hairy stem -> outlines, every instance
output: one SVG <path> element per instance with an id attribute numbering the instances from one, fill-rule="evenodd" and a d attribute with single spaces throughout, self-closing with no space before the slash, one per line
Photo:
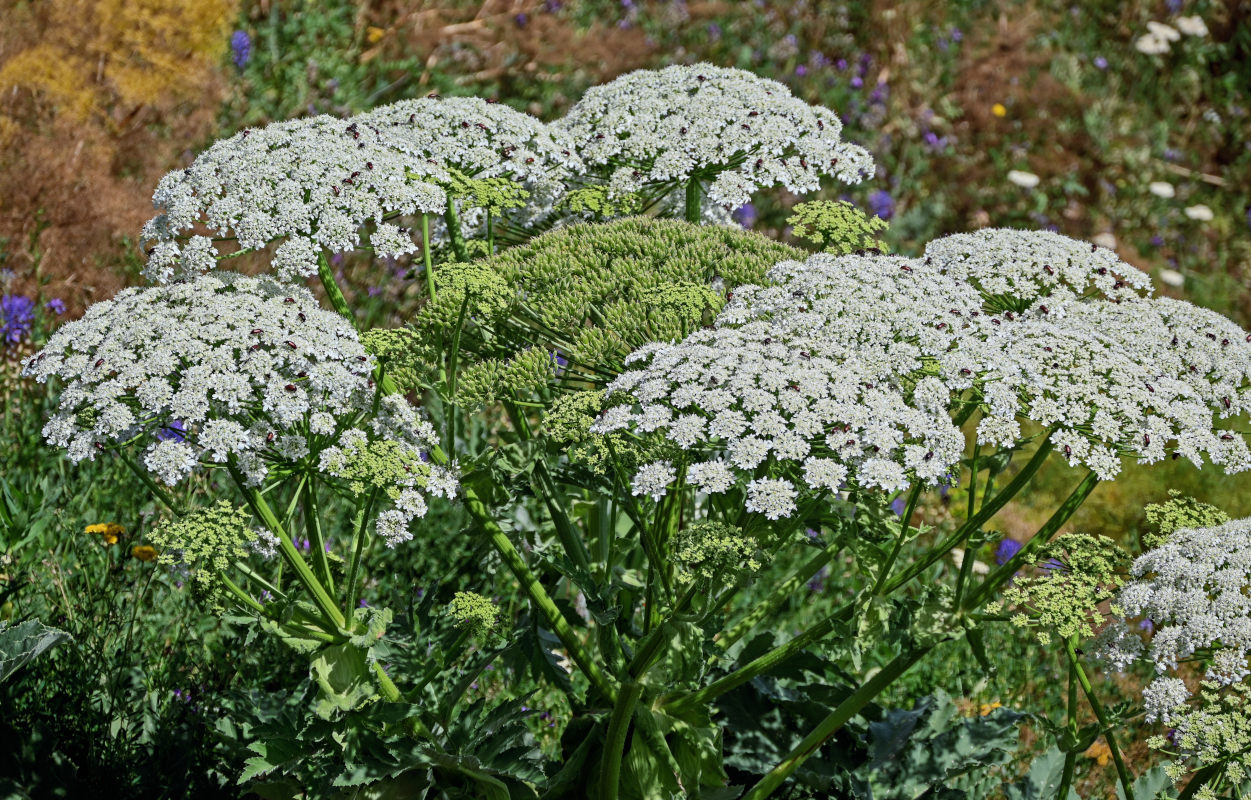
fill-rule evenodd
<path id="1" fill-rule="evenodd" d="M 571 658 L 580 668 L 594 687 L 609 700 L 615 699 L 617 693 L 612 681 L 603 671 L 598 663 L 586 650 L 551 598 L 546 592 L 533 572 L 529 569 L 511 541 L 489 513 L 486 506 L 471 487 L 461 486 L 466 508 L 486 532 L 496 550 L 517 579 L 533 605 L 546 621 L 568 651 Z"/>
<path id="2" fill-rule="evenodd" d="M 248 486 L 244 477 L 233 463 L 228 468 L 239 489 L 245 496 L 254 513 L 277 538 L 284 561 L 291 566 L 300 582 L 310 594 L 314 603 L 319 610 L 336 632 L 345 626 L 345 618 L 326 589 L 317 578 L 294 545 L 289 535 L 259 490 Z"/>

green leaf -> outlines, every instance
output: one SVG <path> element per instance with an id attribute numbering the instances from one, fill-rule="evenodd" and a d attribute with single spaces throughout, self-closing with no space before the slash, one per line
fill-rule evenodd
<path id="1" fill-rule="evenodd" d="M 370 673 L 366 650 L 349 643 L 326 648 L 312 661 L 310 671 L 320 690 L 314 705 L 315 713 L 324 719 L 330 719 L 338 712 L 348 711 L 357 707 L 365 700 L 377 694 Z"/>
<path id="2" fill-rule="evenodd" d="M 263 775 L 303 757 L 305 753 L 305 746 L 297 741 L 282 739 L 268 738 L 250 743 L 247 748 L 258 755 L 246 760 L 245 768 L 238 781 L 239 786 L 260 775 Z"/>
<path id="3" fill-rule="evenodd" d="M 1034 760 L 1025 776 L 1014 783 L 1004 785 L 1005 800 L 1053 800 L 1058 792 L 1062 779 L 1065 754 L 1057 747 L 1053 747 Z M 1070 787 L 1067 800 L 1074 798 L 1081 800 L 1076 792 Z"/>
<path id="4" fill-rule="evenodd" d="M 37 620 L 30 620 L 14 625 L 0 625 L 0 683 L 5 682 L 19 670 L 41 655 L 65 641 L 69 641 L 73 638 L 66 632 L 45 626 Z"/>

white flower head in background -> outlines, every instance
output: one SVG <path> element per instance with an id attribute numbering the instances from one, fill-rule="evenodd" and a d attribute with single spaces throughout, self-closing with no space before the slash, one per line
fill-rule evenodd
<path id="1" fill-rule="evenodd" d="M 1102 248 L 1114 251 L 1117 246 L 1117 240 L 1115 235 L 1111 231 L 1106 231 L 1094 235 L 1091 239 L 1092 243 Z"/>
<path id="2" fill-rule="evenodd" d="M 1168 268 L 1160 269 L 1158 274 L 1161 282 L 1170 287 L 1179 288 L 1183 287 L 1185 283 L 1185 276 L 1180 272 L 1176 270 Z"/>
<path id="3" fill-rule="evenodd" d="M 1168 53 L 1171 48 L 1169 39 L 1156 33 L 1152 32 L 1143 35 L 1136 39 L 1134 45 L 1139 52 L 1149 55 L 1160 55 Z"/>
<path id="4" fill-rule="evenodd" d="M 1176 19 L 1177 28 L 1180 32 L 1190 36 L 1205 37 L 1210 33 L 1203 18 L 1199 16 L 1195 15 L 1193 16 L 1181 16 Z"/>
<path id="5" fill-rule="evenodd" d="M 699 64 L 636 71 L 589 90 L 555 126 L 570 135 L 587 167 L 611 170 L 609 184 L 620 194 L 658 185 L 683 185 L 695 177 L 708 181 L 707 198 L 715 204 L 735 208 L 747 202 L 754 191 L 780 185 L 799 195 L 816 190 L 823 175 L 831 175 L 845 183 L 857 183 L 876 169 L 868 152 L 841 139 L 842 124 L 836 112 L 796 99 L 785 85 L 742 70 Z"/>
<path id="6" fill-rule="evenodd" d="M 1211 208 L 1206 205 L 1198 204 L 1184 208 L 1184 212 L 1187 217 L 1193 220 L 1202 221 L 1210 221 L 1214 219 L 1214 214 Z"/>
<path id="7" fill-rule="evenodd" d="M 1040 182 L 1039 176 L 1033 173 L 1017 170 L 1010 170 L 1007 174 L 1007 178 L 1010 183 L 1023 188 L 1031 189 L 1036 187 Z"/>
<path id="8" fill-rule="evenodd" d="M 1148 189 L 1150 193 L 1158 197 L 1166 199 L 1172 199 L 1175 195 L 1175 187 L 1170 183 L 1162 181 L 1154 181 L 1148 184 Z"/>

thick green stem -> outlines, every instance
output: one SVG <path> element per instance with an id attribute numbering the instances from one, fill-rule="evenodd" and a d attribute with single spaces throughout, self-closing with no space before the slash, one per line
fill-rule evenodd
<path id="1" fill-rule="evenodd" d="M 782 645 L 777 647 L 736 670 L 693 693 L 681 696 L 666 704 L 666 708 L 675 713 L 697 707 L 769 671 L 779 664 L 799 653 L 834 630 L 850 613 L 854 607 L 849 605 Z"/>
<path id="2" fill-rule="evenodd" d="M 450 243 L 457 260 L 463 262 L 468 260 L 461 227 L 454 199 L 449 196 L 447 202 L 447 208 L 444 216 L 448 231 Z"/>
<path id="3" fill-rule="evenodd" d="M 396 685 L 382 667 L 380 663 L 375 661 L 372 666 L 380 690 L 384 698 L 390 702 L 404 702 L 404 697 Z M 405 723 L 411 733 L 418 738 L 433 739 L 431 732 L 421 720 L 414 716 L 406 718 Z"/>
<path id="4" fill-rule="evenodd" d="M 292 567 L 301 583 L 308 591 L 316 607 L 337 630 L 342 630 L 345 625 L 345 618 L 332 598 L 296 549 L 287 532 L 258 489 L 248 486 L 244 477 L 234 464 L 229 464 L 230 472 L 241 492 L 245 495 L 252 510 L 279 541 L 279 549 L 286 563 Z"/>
<path id="5" fill-rule="evenodd" d="M 812 578 L 842 550 L 841 542 L 827 547 L 812 557 L 790 577 L 776 587 L 765 600 L 759 603 L 741 620 L 730 628 L 714 637 L 714 641 L 722 651 L 727 649 L 771 614 Z"/>
<path id="6" fill-rule="evenodd" d="M 607 732 L 600 774 L 600 800 L 616 800 L 619 794 L 621 769 L 627 735 L 636 705 L 642 693 L 642 685 L 632 681 L 623 685 L 615 703 Z"/>
<path id="7" fill-rule="evenodd" d="M 761 800 L 769 796 L 785 782 L 794 771 L 878 695 L 902 675 L 917 661 L 928 652 L 929 647 L 903 652 L 873 676 L 842 702 L 773 769 L 743 796 L 742 800 Z"/>
<path id="8" fill-rule="evenodd" d="M 922 487 L 922 483 L 918 480 L 910 493 L 908 502 L 901 520 L 900 528 L 891 552 L 881 568 L 873 590 L 874 595 L 881 596 L 883 589 L 901 549 L 910 527 L 910 521 L 917 505 Z"/>
<path id="9" fill-rule="evenodd" d="M 1076 674 L 1075 664 L 1070 660 L 1069 667 L 1067 717 L 1067 726 L 1070 736 L 1074 736 L 1078 733 L 1077 714 L 1077 704 L 1078 700 L 1077 691 L 1078 684 Z M 1056 795 L 1057 800 L 1066 800 L 1074 777 L 1077 752 L 1071 745 L 1065 753 L 1065 757 L 1060 787 Z"/>
<path id="10" fill-rule="evenodd" d="M 324 250 L 318 254 L 318 273 L 320 280 L 333 308 L 340 314 L 355 324 L 355 320 L 351 310 L 335 278 Z"/>
<path id="11" fill-rule="evenodd" d="M 501 558 L 520 583 L 536 610 L 540 613 L 593 686 L 608 699 L 615 699 L 617 693 L 612 681 L 585 649 L 551 598 L 543 588 L 538 579 L 526 564 L 508 537 L 492 517 L 483 502 L 471 487 L 461 486 L 466 508 L 484 529 Z"/>
<path id="12" fill-rule="evenodd" d="M 687 183 L 685 189 L 685 220 L 692 223 L 699 223 L 702 217 L 701 210 L 701 184 L 698 177 L 692 176 Z"/>
<path id="13" fill-rule="evenodd" d="M 320 578 L 330 595 L 335 595 L 334 583 L 322 531 L 320 515 L 316 495 L 315 483 L 311 475 L 304 485 L 301 497 L 304 515 L 305 529 L 310 542 L 314 560 Z"/>
<path id="14" fill-rule="evenodd" d="M 353 552 L 347 578 L 345 600 L 345 608 L 352 609 L 356 602 L 357 582 L 362 555 L 366 545 L 366 530 L 372 509 L 380 490 L 375 489 L 371 494 L 367 502 L 358 509 L 354 525 Z"/>
<path id="15" fill-rule="evenodd" d="M 1087 676 L 1078 659 L 1072 641 L 1066 641 L 1066 653 L 1072 667 L 1097 719 L 1112 756 L 1126 800 L 1135 800 L 1132 783 L 1132 779 L 1126 766 L 1111 726 Z"/>
<path id="16" fill-rule="evenodd" d="M 429 226 L 429 217 L 428 213 L 422 213 L 422 247 L 426 281 L 431 302 L 437 299 L 435 276 L 433 268 L 433 264 Z"/>
<path id="17" fill-rule="evenodd" d="M 997 493 L 982 506 L 978 513 L 938 545 L 930 550 L 925 557 L 912 565 L 890 581 L 884 589 L 884 593 L 888 594 L 911 580 L 934 564 L 981 527 L 1009 502 L 1030 480 L 1039 469 L 1054 447 L 1049 434 L 1040 444 L 1034 455 L 1010 483 Z"/>
<path id="18" fill-rule="evenodd" d="M 1090 471 L 1064 502 L 1024 545 L 1018 553 L 988 575 L 981 585 L 972 593 L 964 607 L 971 609 L 976 608 L 986 601 L 991 593 L 995 592 L 1015 574 L 1032 554 L 1036 550 L 1047 542 L 1086 500 L 1098 484 L 1098 477 Z"/>

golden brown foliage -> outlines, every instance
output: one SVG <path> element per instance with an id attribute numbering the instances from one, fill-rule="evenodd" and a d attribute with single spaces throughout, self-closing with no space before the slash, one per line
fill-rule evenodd
<path id="1" fill-rule="evenodd" d="M 184 149 L 210 133 L 220 92 L 218 70 L 237 0 L 47 0 L 36 2 L 0 1 L 0 135 L 0 252 L 17 276 L 17 288 L 31 292 L 37 282 L 75 307 L 112 292 L 125 280 L 116 269 L 98 269 L 103 264 L 118 264 L 124 253 L 123 239 L 133 240 L 151 211 L 150 194 L 161 174 L 176 165 Z"/>

